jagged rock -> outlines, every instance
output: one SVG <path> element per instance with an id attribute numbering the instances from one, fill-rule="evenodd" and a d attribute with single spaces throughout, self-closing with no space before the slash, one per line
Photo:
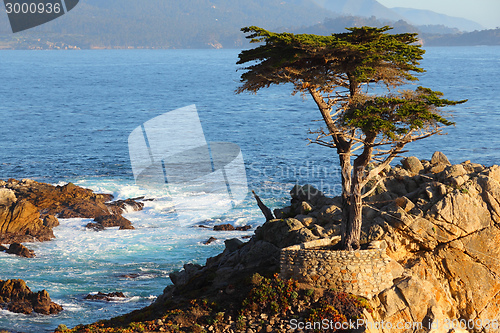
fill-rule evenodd
<path id="1" fill-rule="evenodd" d="M 237 250 L 243 244 L 245 244 L 242 241 L 236 238 L 232 238 L 224 241 L 225 245 L 225 249 L 230 252 L 233 252 Z"/>
<path id="2" fill-rule="evenodd" d="M 139 211 L 143 209 L 145 203 L 137 201 L 145 198 L 143 197 L 138 197 L 136 198 L 131 198 L 123 200 L 118 200 L 110 202 L 106 202 L 105 204 L 108 208 L 113 214 L 121 214 L 124 212 L 135 211 Z"/>
<path id="3" fill-rule="evenodd" d="M 39 241 L 45 241 L 54 238 L 51 228 L 46 227 L 40 219 L 40 214 L 38 208 L 25 199 L 17 200 L 12 200 L 12 198 L 9 194 L 10 199 L 6 200 L 4 196 L 4 204 L 10 204 L 10 206 L 6 206 L 0 205 L 0 242 L 5 243 L 22 242 L 38 240 Z"/>
<path id="4" fill-rule="evenodd" d="M 265 223 L 255 231 L 255 235 L 257 239 L 264 240 L 273 244 L 279 248 L 282 248 L 312 240 L 317 239 L 317 237 L 299 221 L 295 219 L 289 218 L 284 220 L 272 220 Z"/>
<path id="5" fill-rule="evenodd" d="M 48 291 L 44 290 L 35 293 L 31 291 L 23 280 L 5 280 L 7 281 L 0 280 L 0 307 L 9 311 L 18 313 L 31 314 L 33 311 L 38 313 L 47 315 L 58 313 L 63 310 L 61 306 L 51 301 Z"/>
<path id="6" fill-rule="evenodd" d="M 124 210 L 138 210 L 142 209 L 143 204 L 130 199 L 108 203 L 114 196 L 107 194 L 96 194 L 92 191 L 69 183 L 63 186 L 55 186 L 26 179 L 20 181 L 13 179 L 9 179 L 0 190 L 0 229 L 0 241 L 4 243 L 39 241 L 46 241 L 54 238 L 52 228 L 58 225 L 56 217 L 63 218 L 95 218 L 112 214 L 120 217 Z M 130 223 L 126 223 L 124 219 L 115 218 L 115 222 L 124 228 L 131 228 Z M 40 212 L 45 220 L 40 221 Z"/>
<path id="7" fill-rule="evenodd" d="M 233 225 L 229 224 L 223 224 L 219 225 L 215 225 L 213 228 L 214 231 L 234 231 L 235 229 Z"/>
<path id="8" fill-rule="evenodd" d="M 278 219 L 282 219 L 290 217 L 292 214 L 292 210 L 290 206 L 279 209 L 280 208 L 273 210 L 274 216 Z"/>
<path id="9" fill-rule="evenodd" d="M 406 197 L 404 196 L 396 199 L 396 204 L 400 207 L 406 212 L 408 212 L 414 208 L 415 206 L 415 204 L 410 200 Z"/>
<path id="10" fill-rule="evenodd" d="M 451 164 L 445 154 L 439 151 L 435 151 L 431 158 L 431 164 L 435 165 L 438 164 L 451 165 Z"/>
<path id="11" fill-rule="evenodd" d="M 412 177 L 410 173 L 398 166 L 387 170 L 381 176 L 385 177 L 379 185 L 384 192 L 376 193 L 366 201 L 376 209 L 363 209 L 363 242 L 375 240 L 387 245 L 386 252 L 393 260 L 388 264 L 390 272 L 394 278 L 393 285 L 375 297 L 371 302 L 375 310 L 372 317 L 376 320 L 393 323 L 404 322 L 420 322 L 432 324 L 438 321 L 441 328 L 445 320 L 462 319 L 500 320 L 500 228 L 500 167 L 485 168 L 471 163 L 463 163 L 458 166 L 451 166 L 444 155 L 436 153 L 432 161 L 420 161 L 425 170 Z M 174 290 L 198 288 L 219 288 L 223 293 L 231 282 L 243 273 L 276 269 L 279 258 L 279 248 L 339 232 L 341 215 L 339 199 L 319 196 L 314 199 L 303 197 L 302 187 L 296 186 L 292 192 L 292 205 L 295 209 L 303 202 L 307 202 L 313 211 L 288 219 L 293 210 L 287 210 L 287 218 L 269 221 L 257 229 L 253 238 L 236 249 L 227 249 L 219 256 L 208 259 L 206 265 L 196 270 L 184 284 L 178 283 L 158 298 L 157 302 L 163 302 Z M 442 166 L 441 174 L 432 174 L 433 169 Z M 433 333 L 450 333 L 446 331 L 429 330 Z M 496 331 L 490 329 L 481 333 L 492 333 Z M 380 333 L 388 333 L 393 331 L 381 330 Z"/>
<path id="12" fill-rule="evenodd" d="M 308 226 L 311 224 L 315 224 L 317 220 L 317 219 L 311 216 L 305 215 L 299 215 L 295 216 L 295 219 L 299 220 L 304 226 Z"/>
<path id="13" fill-rule="evenodd" d="M 295 185 L 290 192 L 291 197 L 297 201 L 297 202 L 301 202 L 305 201 L 311 203 L 312 205 L 316 205 L 318 200 L 322 197 L 324 196 L 324 194 L 313 186 L 309 184 L 307 184 L 302 186 L 298 185 Z"/>
<path id="14" fill-rule="evenodd" d="M 112 301 L 117 298 L 124 298 L 126 297 L 123 292 L 119 292 L 103 293 L 99 291 L 97 294 L 89 294 L 83 298 L 86 300 L 91 300 L 96 301 L 94 300 L 103 301 Z"/>
<path id="15" fill-rule="evenodd" d="M 13 254 L 23 257 L 28 258 L 34 258 L 36 253 L 32 250 L 30 250 L 23 245 L 19 243 L 12 243 L 6 251 L 6 253 Z"/>
<path id="16" fill-rule="evenodd" d="M 341 221 L 342 217 L 342 212 L 339 206 L 338 206 L 334 204 L 334 205 L 323 206 L 319 212 L 318 217 L 318 222 L 321 223 L 326 224 L 332 222 L 337 222 Z"/>
<path id="17" fill-rule="evenodd" d="M 92 228 L 96 230 L 103 230 L 104 228 L 115 227 L 119 227 L 120 230 L 129 229 L 134 229 L 134 228 L 129 220 L 120 215 L 102 215 L 95 218 L 94 221 L 97 223 L 91 223 L 87 224 L 87 228 Z"/>
<path id="18" fill-rule="evenodd" d="M 198 264 L 197 264 L 187 263 L 189 264 L 184 264 L 183 269 L 184 270 L 173 272 L 172 271 L 169 275 L 170 279 L 174 285 L 178 285 L 176 284 L 183 285 L 187 283 L 187 282 L 201 270 L 202 266 Z"/>
<path id="19" fill-rule="evenodd" d="M 43 219 L 43 225 L 49 228 L 53 228 L 59 226 L 59 222 L 57 218 L 55 216 L 51 215 L 46 215 Z"/>
<path id="20" fill-rule="evenodd" d="M 203 242 L 204 245 L 208 245 L 212 243 L 218 239 L 214 237 L 210 237 L 207 241 Z"/>
<path id="21" fill-rule="evenodd" d="M 404 168 L 414 174 L 418 174 L 420 171 L 424 170 L 424 168 L 420 160 L 416 157 L 414 156 L 404 158 L 401 162 Z"/>

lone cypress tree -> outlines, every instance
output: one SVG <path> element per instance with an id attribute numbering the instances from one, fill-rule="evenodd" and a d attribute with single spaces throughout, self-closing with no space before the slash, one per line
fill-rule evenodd
<path id="1" fill-rule="evenodd" d="M 443 127 L 454 124 L 441 115 L 441 107 L 458 104 L 466 101 L 453 101 L 441 98 L 442 93 L 421 87 L 416 89 L 394 92 L 397 87 L 419 79 L 411 74 L 425 72 L 418 66 L 424 52 L 418 42 L 417 35 L 412 33 L 389 34 L 390 27 L 376 28 L 371 27 L 349 28 L 348 32 L 322 36 L 307 34 L 273 33 L 252 25 L 242 29 L 251 43 L 264 43 L 258 47 L 240 52 L 238 64 L 248 64 L 241 76 L 242 85 L 236 90 L 238 94 L 246 91 L 254 93 L 273 84 L 293 83 L 293 94 L 299 93 L 312 95 L 327 128 L 318 130 L 314 143 L 336 149 L 342 173 L 342 245 L 344 249 L 354 250 L 359 248 L 362 219 L 363 198 L 372 193 L 363 193 L 365 185 L 391 163 L 394 158 L 400 154 L 407 143 L 422 139 L 441 132 Z M 364 86 L 384 85 L 388 90 L 387 95 L 376 95 L 364 93 Z M 374 159 L 379 162 L 376 167 L 367 172 L 366 167 Z"/>

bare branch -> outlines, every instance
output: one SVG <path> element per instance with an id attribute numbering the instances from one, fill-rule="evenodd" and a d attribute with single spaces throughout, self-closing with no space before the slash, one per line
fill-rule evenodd
<path id="1" fill-rule="evenodd" d="M 384 177 L 381 177 L 373 187 L 373 188 L 369 190 L 369 191 L 362 195 L 362 199 L 364 199 L 366 197 L 370 196 L 377 188 L 384 179 Z"/>

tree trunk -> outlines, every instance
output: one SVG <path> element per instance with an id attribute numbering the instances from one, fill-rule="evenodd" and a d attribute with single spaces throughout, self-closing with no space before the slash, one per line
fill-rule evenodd
<path id="1" fill-rule="evenodd" d="M 343 237 L 342 245 L 344 249 L 352 251 L 360 248 L 360 239 L 362 223 L 362 210 L 363 206 L 362 197 L 362 193 L 365 183 L 365 168 L 371 159 L 373 151 L 373 147 L 372 145 L 376 138 L 375 133 L 368 133 L 365 138 L 363 152 L 354 160 L 353 167 L 353 173 L 351 181 L 351 189 L 350 194 L 348 223 L 346 225 L 346 232 L 345 237 Z"/>
<path id="2" fill-rule="evenodd" d="M 342 217 L 341 230 L 341 234 L 343 247 L 345 247 L 345 238 L 350 220 L 350 211 L 351 183 L 351 177 L 352 167 L 350 159 L 350 155 L 345 154 L 338 151 L 341 169 L 341 176 L 342 186 L 341 201 Z"/>
<path id="3" fill-rule="evenodd" d="M 362 222 L 362 210 L 363 206 L 362 199 L 362 190 L 364 186 L 362 182 L 365 168 L 364 166 L 357 166 L 354 170 L 351 187 L 349 213 L 347 227 L 344 244 L 344 249 L 352 251 L 360 248 L 360 241 Z"/>

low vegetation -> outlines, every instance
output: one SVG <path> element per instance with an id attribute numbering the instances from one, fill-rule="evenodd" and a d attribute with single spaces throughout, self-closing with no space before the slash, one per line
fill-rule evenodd
<path id="1" fill-rule="evenodd" d="M 283 280 L 276 274 L 271 277 L 264 277 L 256 273 L 237 286 L 229 286 L 217 295 L 184 300 L 184 302 L 173 302 L 166 304 L 161 309 L 152 307 L 147 308 L 128 315 L 89 325 L 81 325 L 69 330 L 61 330 L 61 332 L 118 332 L 122 333 L 139 332 L 234 332 L 250 329 L 256 332 L 271 332 L 282 331 L 288 327 L 290 320 L 295 319 L 301 322 L 321 322 L 324 318 L 336 322 L 344 322 L 361 318 L 364 310 L 373 311 L 365 299 L 349 294 L 333 290 L 316 289 L 293 280 Z M 332 328 L 327 332 L 342 332 Z M 246 291 L 242 298 L 241 291 Z"/>

